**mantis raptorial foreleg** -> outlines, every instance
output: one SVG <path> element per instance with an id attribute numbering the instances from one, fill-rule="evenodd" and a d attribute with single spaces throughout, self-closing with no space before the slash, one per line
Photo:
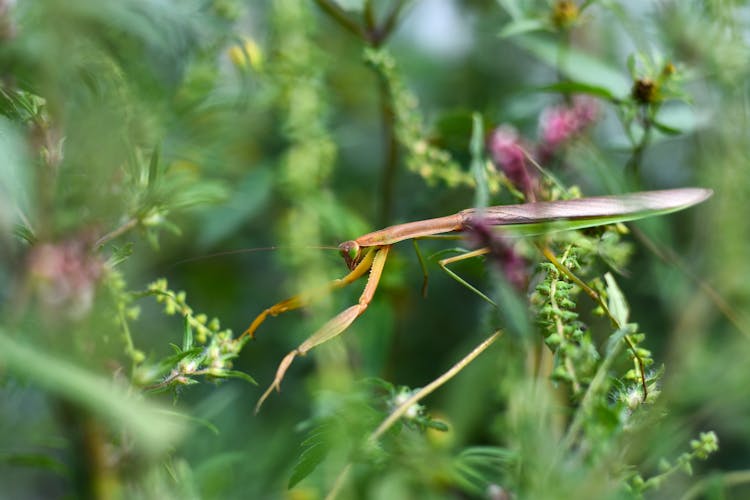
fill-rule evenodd
<path id="1" fill-rule="evenodd" d="M 369 261 L 366 256 L 351 273 L 341 280 L 348 279 L 352 281 L 363 275 L 364 271 L 351 278 L 365 264 L 370 270 L 370 274 L 364 290 L 356 304 L 346 309 L 327 322 L 295 349 L 287 354 L 279 365 L 273 382 L 258 401 L 255 411 L 257 413 L 264 402 L 274 389 L 280 390 L 280 384 L 284 377 L 287 370 L 296 356 L 305 354 L 315 347 L 336 337 L 348 328 L 356 318 L 366 310 L 373 297 L 376 290 L 390 249 L 390 244 L 378 248 L 368 253 Z M 337 287 L 344 286 L 346 283 L 335 286 Z"/>
<path id="2" fill-rule="evenodd" d="M 376 250 L 372 250 L 365 255 L 355 268 L 342 278 L 334 280 L 315 290 L 296 295 L 271 306 L 258 315 L 240 337 L 241 338 L 247 337 L 254 338 L 254 334 L 257 329 L 265 320 L 269 316 L 276 316 L 280 314 L 306 306 L 316 297 L 336 289 L 344 287 L 362 277 L 372 266 Z"/>

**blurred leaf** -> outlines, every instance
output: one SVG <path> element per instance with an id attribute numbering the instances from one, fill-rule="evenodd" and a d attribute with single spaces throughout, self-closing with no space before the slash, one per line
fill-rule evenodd
<path id="1" fill-rule="evenodd" d="M 113 245 L 112 254 L 107 262 L 109 266 L 114 267 L 120 264 L 126 260 L 132 255 L 133 251 L 133 242 L 129 242 L 124 245 L 119 247 Z"/>
<path id="2" fill-rule="evenodd" d="M 559 44 L 550 39 L 539 36 L 521 36 L 512 39 L 515 43 L 533 54 L 551 67 L 555 68 L 568 78 L 580 84 L 588 85 L 606 90 L 610 95 L 625 97 L 630 91 L 631 82 L 622 72 L 606 63 L 589 55 L 568 47 L 561 48 Z"/>
<path id="3" fill-rule="evenodd" d="M 670 127 L 662 123 L 657 121 L 653 121 L 652 124 L 657 130 L 667 135 L 680 135 L 684 132 L 681 130 L 676 128 Z"/>
<path id="4" fill-rule="evenodd" d="M 524 13 L 522 7 L 522 3 L 518 0 L 498 0 L 498 4 L 503 8 L 504 8 L 509 15 L 513 20 L 518 20 L 523 17 Z"/>
<path id="5" fill-rule="evenodd" d="M 564 81 L 538 88 L 542 91 L 567 94 L 587 94 L 602 98 L 614 102 L 620 101 L 620 100 L 607 89 L 601 86 L 572 81 Z"/>
<path id="6" fill-rule="evenodd" d="M 608 307 L 613 316 L 618 322 L 619 325 L 624 327 L 628 323 L 629 315 L 629 308 L 624 296 L 618 286 L 612 274 L 608 272 L 604 276 L 607 285 Z"/>
<path id="7" fill-rule="evenodd" d="M 209 431 L 213 434 L 218 436 L 220 433 L 220 429 L 215 425 L 207 419 L 198 417 L 188 414 L 173 411 L 169 410 L 162 410 L 163 414 L 176 419 L 185 421 L 198 426 L 203 427 Z"/>
<path id="8" fill-rule="evenodd" d="M 148 188 L 152 189 L 157 180 L 159 174 L 160 152 L 160 147 L 157 146 L 152 153 L 149 163 L 148 176 Z"/>
<path id="9" fill-rule="evenodd" d="M 349 11 L 356 12 L 361 12 L 364 8 L 365 0 L 334 0 L 334 2 L 344 9 Z"/>
<path id="10" fill-rule="evenodd" d="M 222 370 L 220 374 L 211 375 L 217 378 L 235 378 L 243 380 L 257 386 L 257 382 L 254 378 L 247 374 L 243 372 L 235 370 Z"/>
<path id="11" fill-rule="evenodd" d="M 199 346 L 184 351 L 172 343 L 173 350 L 178 351 L 173 355 L 165 358 L 160 361 L 158 365 L 161 373 L 169 370 L 180 361 L 190 356 L 199 357 L 203 351 L 203 348 Z"/>
<path id="12" fill-rule="evenodd" d="M 151 454 L 160 454 L 171 448 L 180 438 L 184 432 L 184 426 L 175 421 L 162 415 L 160 407 L 130 395 L 127 390 L 98 375 L 83 369 L 69 362 L 18 342 L 0 329 L 0 362 L 8 373 L 26 380 L 30 383 L 52 394 L 85 408 L 92 413 L 99 415 L 116 431 L 125 428 L 131 436 L 135 444 L 144 452 Z"/>
<path id="13" fill-rule="evenodd" d="M 63 463 L 47 454 L 35 453 L 22 453 L 0 452 L 0 464 L 6 464 L 7 466 L 26 467 L 51 471 L 62 475 L 68 472 L 67 467 Z"/>
<path id="14" fill-rule="evenodd" d="M 199 223 L 200 231 L 197 237 L 199 247 L 203 248 L 210 247 L 234 233 L 263 207 L 265 207 L 269 201 L 273 184 L 273 170 L 267 166 L 255 167 L 244 177 L 233 190 L 231 195 L 227 202 L 206 212 Z"/>
<path id="15" fill-rule="evenodd" d="M 27 154 L 27 147 L 25 139 L 18 127 L 4 117 L 0 116 L 0 231 L 5 227 L 9 228 L 11 224 L 16 223 L 19 213 L 32 217 L 29 211 L 33 201 L 30 197 L 30 187 L 33 180 L 31 177 L 33 172 Z"/>
<path id="16" fill-rule="evenodd" d="M 182 351 L 186 351 L 190 350 L 193 346 L 193 333 L 188 316 L 185 316 L 184 319 Z"/>
<path id="17" fill-rule="evenodd" d="M 332 434 L 336 431 L 328 421 L 324 423 L 311 429 L 306 438 L 300 445 L 302 450 L 293 468 L 287 487 L 291 489 L 314 470 L 324 459 L 331 449 Z"/>
<path id="18" fill-rule="evenodd" d="M 674 135 L 670 132 L 675 130 L 682 134 L 690 134 L 711 126 L 715 118 L 710 111 L 700 111 L 694 107 L 684 103 L 668 103 L 660 108 L 657 117 L 658 126 L 660 131 L 670 135 Z"/>
<path id="19" fill-rule="evenodd" d="M 470 447 L 463 450 L 453 460 L 454 473 L 458 484 L 468 492 L 485 495 L 489 484 L 499 484 L 505 470 L 511 467 L 517 458 L 517 454 L 506 449 L 497 447 L 483 446 L 485 447 Z"/>
<path id="20" fill-rule="evenodd" d="M 174 193 L 168 201 L 170 208 L 183 208 L 207 204 L 215 204 L 226 200 L 228 193 L 227 187 L 223 182 L 200 180 L 198 183 L 192 180 L 184 182 L 182 189 Z"/>
<path id="21" fill-rule="evenodd" d="M 499 36 L 503 38 L 508 38 L 530 32 L 544 30 L 549 30 L 549 24 L 539 19 L 519 19 L 511 22 L 505 25 L 500 31 Z"/>
<path id="22" fill-rule="evenodd" d="M 485 138 L 482 116 L 479 112 L 472 115 L 472 133 L 469 147 L 471 154 L 471 169 L 475 179 L 476 186 L 475 193 L 474 206 L 478 208 L 484 208 L 488 206 L 489 200 L 489 189 L 487 185 L 487 177 L 484 158 Z"/>
<path id="23" fill-rule="evenodd" d="M 37 238 L 28 226 L 21 224 L 15 224 L 13 227 L 13 235 L 20 240 L 25 242 L 30 245 L 36 244 Z"/>

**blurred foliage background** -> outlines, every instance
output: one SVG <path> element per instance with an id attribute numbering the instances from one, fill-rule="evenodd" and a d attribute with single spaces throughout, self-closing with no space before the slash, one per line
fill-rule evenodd
<path id="1" fill-rule="evenodd" d="M 602 498 L 606 497 L 741 498 L 750 492 L 749 281 L 747 253 L 750 225 L 743 209 L 750 194 L 748 108 L 750 10 L 745 2 L 696 0 L 659 2 L 466 0 L 376 1 L 354 0 L 0 1 L 0 483 L 7 498 L 323 498 L 337 485 L 340 498 Z M 565 376 L 555 377 L 529 296 L 551 273 L 532 244 L 517 243 L 528 282 L 521 290 L 481 259 L 456 265 L 455 271 L 501 304 L 495 309 L 441 272 L 430 257 L 428 297 L 421 297 L 421 265 L 407 242 L 394 246 L 375 300 L 347 333 L 298 360 L 257 416 L 253 407 L 284 356 L 329 317 L 356 301 L 364 281 L 332 294 L 319 293 L 311 307 L 267 320 L 250 343 L 236 340 L 256 314 L 284 298 L 345 274 L 336 244 L 390 224 L 446 215 L 482 203 L 484 191 L 491 205 L 520 202 L 528 195 L 509 172 L 493 167 L 469 146 L 472 134 L 492 145 L 493 130 L 504 123 L 565 187 L 539 191 L 551 196 L 589 195 L 696 185 L 714 189 L 713 199 L 685 212 L 632 224 L 629 235 L 617 228 L 575 236 L 605 257 L 581 265 L 586 279 L 601 284 L 609 262 L 627 304 L 650 366 L 651 398 L 641 401 L 621 339 L 583 293 L 578 298 L 576 324 L 594 370 L 606 377 L 585 398 L 588 377 L 579 393 Z M 423 401 L 423 413 L 396 426 L 378 443 L 366 439 L 408 389 L 427 385 L 499 327 L 505 335 L 450 382 Z M 595 99 L 597 120 L 552 153 L 538 147 L 551 110 L 572 105 L 576 93 Z M 427 241 L 421 247 L 425 257 L 463 242 Z M 617 302 L 617 286 L 599 287 Z"/>

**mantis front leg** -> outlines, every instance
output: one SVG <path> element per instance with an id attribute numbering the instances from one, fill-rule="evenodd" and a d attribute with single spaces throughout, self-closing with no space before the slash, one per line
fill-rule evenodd
<path id="1" fill-rule="evenodd" d="M 352 324 L 354 320 L 366 310 L 373 297 L 376 290 L 390 249 L 390 244 L 373 249 L 352 272 L 340 281 L 344 281 L 354 275 L 347 283 L 352 281 L 365 273 L 361 269 L 363 262 L 371 270 L 366 286 L 357 303 L 341 312 L 327 322 L 295 349 L 287 354 L 279 365 L 273 382 L 260 398 L 254 411 L 257 413 L 264 402 L 274 389 L 280 391 L 280 384 L 287 370 L 296 356 L 305 354 L 315 347 L 341 334 Z M 334 288 L 344 285 L 338 285 Z"/>
<path id="2" fill-rule="evenodd" d="M 355 268 L 342 278 L 331 281 L 322 287 L 293 296 L 269 307 L 259 314 L 238 339 L 250 338 L 254 338 L 255 332 L 268 316 L 276 316 L 283 313 L 303 307 L 310 303 L 312 299 L 322 293 L 326 293 L 339 288 L 342 288 L 355 281 L 365 274 L 373 265 L 373 260 L 376 250 L 372 250 L 365 255 Z"/>

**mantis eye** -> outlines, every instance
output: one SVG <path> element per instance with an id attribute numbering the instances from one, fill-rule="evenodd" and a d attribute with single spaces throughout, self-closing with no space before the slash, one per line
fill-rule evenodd
<path id="1" fill-rule="evenodd" d="M 346 262 L 347 266 L 350 270 L 354 269 L 358 263 L 360 259 L 360 248 L 359 244 L 354 241 L 347 241 L 340 244 L 339 247 L 340 252 Z"/>

